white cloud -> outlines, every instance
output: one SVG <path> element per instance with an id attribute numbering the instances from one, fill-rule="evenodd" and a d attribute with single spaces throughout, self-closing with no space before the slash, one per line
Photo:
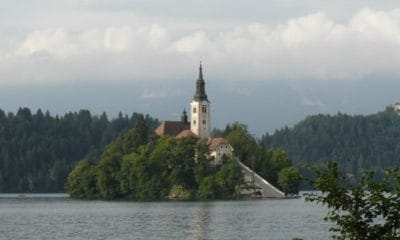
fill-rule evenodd
<path id="1" fill-rule="evenodd" d="M 104 39 L 104 47 L 107 49 L 118 52 L 124 52 L 130 49 L 134 39 L 134 33 L 133 33 L 131 28 L 129 27 L 122 27 L 118 28 L 109 28 L 105 30 Z"/>
<path id="2" fill-rule="evenodd" d="M 344 80 L 360 79 L 370 76 L 385 76 L 396 77 L 400 75 L 400 9 L 381 11 L 365 8 L 356 12 L 346 21 L 338 21 L 323 12 L 317 12 L 274 24 L 266 22 L 249 23 L 238 23 L 236 27 L 211 26 L 209 21 L 185 22 L 162 21 L 156 18 L 138 18 L 137 14 L 132 14 L 131 23 L 129 13 L 124 13 L 124 21 L 118 24 L 114 21 L 109 25 L 77 27 L 68 25 L 29 30 L 23 34 L 0 38 L 0 74 L 8 78 L 0 78 L 0 84 L 9 84 L 10 78 L 15 83 L 26 83 L 80 80 L 129 80 L 174 79 L 186 77 L 192 72 L 200 58 L 204 60 L 207 69 L 214 78 L 224 78 L 238 81 L 283 79 Z M 90 13 L 99 19 L 95 11 Z M 85 16 L 83 11 L 78 16 Z"/>
<path id="3" fill-rule="evenodd" d="M 209 40 L 205 32 L 195 32 L 195 33 L 177 40 L 174 44 L 175 48 L 176 51 L 181 52 L 191 52 L 200 51 L 209 48 L 212 43 Z"/>
<path id="4" fill-rule="evenodd" d="M 169 40 L 169 35 L 168 30 L 156 24 L 152 24 L 154 25 L 139 28 L 137 32 L 138 35 L 144 38 L 144 41 L 147 42 L 150 47 L 157 49 L 163 47 L 165 43 Z"/>
<path id="5" fill-rule="evenodd" d="M 279 35 L 281 38 L 284 45 L 289 48 L 292 47 L 298 47 L 308 43 L 316 41 L 318 42 L 328 40 L 330 35 L 332 32 L 335 25 L 324 13 L 317 13 L 295 19 L 290 19 L 286 24 L 279 26 L 277 30 Z"/>
<path id="6" fill-rule="evenodd" d="M 16 52 L 16 55 L 25 56 L 34 55 L 38 53 L 45 53 L 58 58 L 64 58 L 78 55 L 93 54 L 109 51 L 118 53 L 131 51 L 135 48 L 140 49 L 144 47 L 159 48 L 168 36 L 167 30 L 157 25 L 151 25 L 137 28 L 135 29 L 130 26 L 113 27 L 109 27 L 100 30 L 96 29 L 87 29 L 77 32 L 69 32 L 64 29 L 50 29 L 34 31 L 28 35 L 22 43 L 20 47 Z"/>
<path id="7" fill-rule="evenodd" d="M 45 53 L 56 56 L 61 57 L 67 57 L 77 51 L 75 47 L 72 43 L 69 34 L 63 29 L 51 29 L 47 30 L 34 31 L 30 34 L 22 44 L 20 48 L 16 51 L 17 55 L 22 55 L 26 56 L 33 55 L 40 53 Z"/>
<path id="8" fill-rule="evenodd" d="M 352 18 L 349 24 L 349 28 L 350 30 L 360 34 L 363 37 L 371 41 L 379 40 L 379 39 L 399 44 L 400 42 L 400 8 L 389 12 L 378 11 L 374 11 L 367 8 L 362 10 Z"/>

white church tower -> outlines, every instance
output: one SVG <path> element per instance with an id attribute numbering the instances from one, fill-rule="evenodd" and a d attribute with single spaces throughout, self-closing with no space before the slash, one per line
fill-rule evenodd
<path id="1" fill-rule="evenodd" d="M 205 91 L 205 83 L 203 77 L 202 66 L 200 62 L 199 72 L 199 76 L 196 82 L 196 90 L 195 94 L 191 103 L 191 131 L 201 138 L 210 138 L 211 124 L 210 120 L 211 118 L 211 114 L 210 103 L 207 98 Z"/>

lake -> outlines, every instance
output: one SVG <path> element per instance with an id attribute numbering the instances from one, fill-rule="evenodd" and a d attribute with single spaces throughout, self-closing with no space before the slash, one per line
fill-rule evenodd
<path id="1" fill-rule="evenodd" d="M 297 237 L 309 240 L 313 239 L 318 240 L 328 238 L 329 224 L 322 219 L 326 212 L 326 208 L 310 203 L 305 203 L 303 199 L 268 200 L 226 201 L 194 202 L 132 202 L 110 201 L 83 201 L 70 199 L 65 194 L 28 194 L 24 195 L 10 194 L 0 194 L 0 240 L 49 239 L 69 239 L 79 240 L 94 239 L 98 240 L 103 239 L 121 240 L 126 239 L 257 239 L 290 239 Z"/>

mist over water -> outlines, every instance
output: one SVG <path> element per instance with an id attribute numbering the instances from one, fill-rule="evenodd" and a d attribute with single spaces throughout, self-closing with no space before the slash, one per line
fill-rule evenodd
<path id="1" fill-rule="evenodd" d="M 203 239 L 291 239 L 295 237 L 312 240 L 327 239 L 329 235 L 328 231 L 329 225 L 322 220 L 326 211 L 323 207 L 310 203 L 305 203 L 303 199 L 279 200 L 233 201 L 189 202 L 133 202 L 111 201 L 83 201 L 73 200 L 64 195 L 20 195 L 0 194 L 0 239 L 71 239 L 78 240 L 83 239 Z"/>

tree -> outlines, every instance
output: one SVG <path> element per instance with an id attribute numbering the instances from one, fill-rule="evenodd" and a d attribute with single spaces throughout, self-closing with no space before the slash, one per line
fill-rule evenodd
<path id="1" fill-rule="evenodd" d="M 121 192 L 120 185 L 118 179 L 119 177 L 122 159 L 122 155 L 117 149 L 112 146 L 108 146 L 105 154 L 103 155 L 101 160 L 97 167 L 97 187 L 99 190 L 101 197 L 105 199 L 113 199 L 121 196 Z"/>
<path id="2" fill-rule="evenodd" d="M 96 185 L 96 172 L 95 165 L 85 158 L 84 160 L 80 161 L 73 171 L 69 174 L 66 186 L 67 190 L 71 197 L 76 198 L 97 198 L 98 192 Z"/>
<path id="3" fill-rule="evenodd" d="M 253 168 L 255 163 L 256 158 L 253 157 L 256 152 L 257 145 L 257 141 L 250 134 L 247 129 L 246 125 L 238 123 L 235 123 L 227 126 L 224 132 L 225 137 L 235 150 L 236 155 L 243 161 L 249 165 Z"/>
<path id="4" fill-rule="evenodd" d="M 171 137 L 164 136 L 156 140 L 140 146 L 137 151 L 130 153 L 124 153 L 122 156 L 122 163 L 120 169 L 116 170 L 119 172 L 117 182 L 118 180 L 121 192 L 120 196 L 115 196 L 136 200 L 157 200 L 164 199 L 171 194 L 176 198 L 182 197 L 183 198 L 192 197 L 193 194 L 177 194 L 177 189 L 185 189 L 183 192 L 187 193 L 197 188 L 197 184 L 194 171 L 196 165 L 194 157 L 195 153 L 196 139 L 192 138 L 186 138 L 178 139 Z M 123 142 L 128 141 L 128 138 L 122 138 Z M 107 188 L 110 186 L 104 186 Z"/>
<path id="5" fill-rule="evenodd" d="M 354 184 L 344 175 L 339 172 L 337 163 L 330 162 L 326 169 L 314 169 L 315 177 L 311 182 L 316 189 L 321 191 L 321 193 L 306 194 L 306 201 L 321 203 L 327 206 L 329 211 L 325 219 L 336 224 L 329 230 L 335 233 L 332 239 L 349 240 L 377 240 L 375 239 L 389 240 L 400 239 L 400 169 L 392 169 L 387 171 L 382 181 L 378 182 L 373 181 L 375 176 L 374 172 L 364 172 L 359 182 Z"/>
<path id="6" fill-rule="evenodd" d="M 284 169 L 292 166 L 292 162 L 284 151 L 280 149 L 276 149 L 271 152 L 271 157 L 267 159 L 267 166 L 265 170 L 265 175 L 270 182 L 274 185 L 279 184 L 278 179 L 279 181 L 279 176 L 278 174 Z"/>
<path id="7" fill-rule="evenodd" d="M 301 176 L 297 169 L 291 166 L 292 167 L 283 168 L 278 174 L 278 184 L 281 190 L 289 194 L 298 194 L 298 190 L 301 182 L 302 177 Z"/>
<path id="8" fill-rule="evenodd" d="M 197 193 L 199 199 L 210 199 L 214 198 L 215 188 L 216 188 L 215 177 L 213 176 L 209 176 L 202 178 Z"/>
<path id="9" fill-rule="evenodd" d="M 270 160 L 270 164 L 272 168 L 274 168 L 278 172 L 283 169 L 288 167 L 292 166 L 292 162 L 286 152 L 280 149 L 277 149 L 273 151 L 272 156 Z"/>
<path id="10" fill-rule="evenodd" d="M 215 176 L 215 181 L 217 185 L 220 194 L 220 198 L 233 198 L 231 197 L 238 198 L 239 196 L 239 192 L 237 192 L 237 187 L 242 185 L 245 183 L 243 174 L 239 165 L 237 161 L 232 157 L 227 159 L 227 160 L 221 167 Z"/>
<path id="11" fill-rule="evenodd" d="M 112 199 L 116 198 L 123 197 L 121 182 L 121 165 L 123 160 L 123 156 L 129 154 L 135 153 L 139 148 L 141 146 L 145 144 L 147 140 L 147 130 L 144 123 L 130 130 L 123 134 L 119 137 L 112 143 L 107 146 L 102 156 L 97 168 L 97 185 L 99 190 L 102 197 L 106 199 Z M 146 133 L 143 133 L 143 129 L 145 129 Z"/>

